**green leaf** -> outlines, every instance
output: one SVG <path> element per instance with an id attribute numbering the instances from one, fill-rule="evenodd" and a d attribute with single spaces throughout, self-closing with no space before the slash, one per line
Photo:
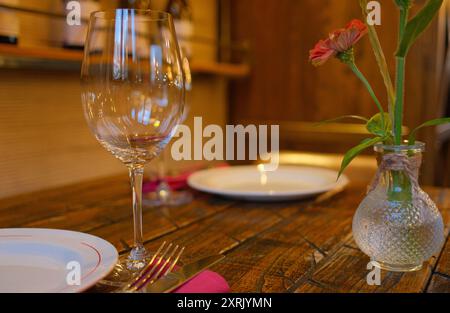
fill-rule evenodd
<path id="1" fill-rule="evenodd" d="M 411 47 L 420 35 L 424 32 L 431 22 L 436 14 L 439 10 L 444 0 L 428 0 L 428 1 L 418 14 L 407 23 L 405 31 L 400 43 L 398 50 L 396 54 L 397 57 L 405 57 Z M 399 2 L 403 2 L 405 1 L 395 0 Z"/>
<path id="2" fill-rule="evenodd" d="M 354 147 L 347 152 L 344 157 L 342 161 L 340 170 L 338 175 L 338 179 L 341 176 L 344 171 L 354 158 L 360 154 L 361 152 L 370 147 L 378 143 L 383 141 L 385 139 L 382 137 L 374 137 L 376 138 L 371 138 L 363 140 L 360 144 L 355 147 Z"/>
<path id="3" fill-rule="evenodd" d="M 439 125 L 446 124 L 450 123 L 450 117 L 445 117 L 447 118 L 441 118 L 428 121 L 419 126 L 413 130 L 411 132 L 409 138 L 409 145 L 414 145 L 416 141 L 416 135 L 419 130 L 425 127 L 437 126 Z"/>
<path id="4" fill-rule="evenodd" d="M 383 137 L 387 136 L 390 132 L 392 128 L 392 122 L 389 114 L 388 113 L 384 113 L 384 126 L 381 117 L 381 113 L 379 113 L 375 115 L 367 122 L 366 127 L 369 132 L 370 133 L 379 136 L 383 136 Z"/>
<path id="5" fill-rule="evenodd" d="M 369 121 L 367 118 L 361 116 L 355 115 L 346 115 L 327 120 L 322 121 L 314 125 L 317 126 L 323 126 L 321 125 L 332 123 L 340 120 L 347 119 L 353 119 L 360 120 L 366 123 Z"/>

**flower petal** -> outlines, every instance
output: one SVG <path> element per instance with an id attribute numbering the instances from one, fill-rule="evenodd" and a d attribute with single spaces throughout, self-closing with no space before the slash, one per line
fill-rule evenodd
<path id="1" fill-rule="evenodd" d="M 310 50 L 310 56 L 309 58 L 311 62 L 314 66 L 318 66 L 323 64 L 324 63 L 330 58 L 336 54 L 336 51 L 330 48 L 329 44 L 329 40 L 325 41 L 321 40 L 315 45 L 314 49 Z"/>
<path id="2" fill-rule="evenodd" d="M 367 25 L 366 25 L 361 21 L 357 19 L 354 19 L 347 24 L 345 28 L 340 29 L 336 30 L 330 34 L 328 39 L 324 40 L 320 40 L 316 45 L 310 52 L 310 58 L 309 58 L 313 65 L 317 66 L 322 64 L 327 61 L 330 57 L 334 56 L 339 53 L 343 53 L 351 49 L 368 31 Z"/>

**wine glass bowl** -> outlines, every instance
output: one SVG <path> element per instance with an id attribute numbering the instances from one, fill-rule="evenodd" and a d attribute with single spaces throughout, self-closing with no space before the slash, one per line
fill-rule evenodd
<path id="1" fill-rule="evenodd" d="M 169 151 L 165 150 L 160 156 L 157 161 L 157 175 L 158 185 L 154 191 L 149 192 L 144 195 L 144 205 L 154 207 L 176 207 L 185 205 L 193 201 L 192 193 L 184 190 L 182 191 L 173 190 L 167 180 L 167 162 L 169 158 L 168 153 Z M 184 56 L 181 50 L 183 71 L 185 76 L 185 85 L 186 93 L 188 94 L 192 87 L 192 78 L 188 59 Z M 183 115 L 180 121 L 185 122 L 188 117 L 189 111 L 189 103 L 187 100 L 184 106 Z"/>
<path id="2" fill-rule="evenodd" d="M 178 44 L 171 15 L 164 12 L 146 10 L 119 9 L 112 11 L 101 11 L 92 13 L 87 36 L 81 73 L 82 102 L 85 117 L 90 129 L 100 144 L 128 167 L 133 194 L 134 245 L 127 262 L 126 268 L 131 271 L 137 271 L 145 265 L 146 253 L 143 245 L 142 226 L 142 181 L 144 165 L 156 157 L 169 142 L 182 118 L 185 99 L 185 78 Z"/>
<path id="3" fill-rule="evenodd" d="M 127 165 L 144 164 L 153 159 L 169 141 L 175 127 L 182 116 L 182 109 L 184 102 L 184 77 L 177 43 L 169 14 L 162 12 L 122 9 L 111 12 L 96 12 L 92 14 L 88 38 L 86 45 L 81 77 L 82 85 L 82 98 L 85 115 L 91 130 L 99 142 L 115 156 Z M 139 34 L 134 29 L 143 29 L 136 24 L 148 24 L 147 45 L 136 46 Z M 103 42 L 98 42 L 99 37 Z"/>

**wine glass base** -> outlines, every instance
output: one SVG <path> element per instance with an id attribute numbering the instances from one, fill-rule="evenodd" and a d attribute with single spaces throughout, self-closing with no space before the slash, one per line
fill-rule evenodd
<path id="1" fill-rule="evenodd" d="M 144 260 L 138 261 L 132 261 L 128 255 L 120 255 L 118 262 L 110 273 L 103 279 L 99 281 L 95 287 L 95 292 L 110 292 L 122 287 L 139 274 L 141 269 L 145 266 L 149 260 L 147 256 Z"/>
<path id="2" fill-rule="evenodd" d="M 151 192 L 144 195 L 143 200 L 143 204 L 147 206 L 157 207 L 162 206 L 176 207 L 188 204 L 188 203 L 192 202 L 193 198 L 192 194 L 187 191 L 171 191 L 168 195 L 163 197 L 157 192 Z"/>

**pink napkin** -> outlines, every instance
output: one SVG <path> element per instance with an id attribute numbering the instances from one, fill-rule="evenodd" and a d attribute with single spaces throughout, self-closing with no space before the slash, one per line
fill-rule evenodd
<path id="1" fill-rule="evenodd" d="M 226 280 L 222 276 L 217 273 L 210 270 L 204 270 L 180 286 L 172 292 L 175 293 L 230 293 L 230 288 Z M 157 268 L 160 269 L 161 265 L 158 265 Z M 175 270 L 176 271 L 178 267 L 176 265 Z"/>
<path id="2" fill-rule="evenodd" d="M 177 293 L 230 293 L 230 288 L 226 280 L 222 276 L 215 272 L 209 270 L 205 270 L 172 292 Z"/>
<path id="3" fill-rule="evenodd" d="M 179 287 L 172 292 L 175 293 L 230 293 L 230 288 L 226 280 L 222 276 L 217 273 L 210 270 L 204 270 Z M 156 266 L 159 271 L 163 263 Z M 180 267 L 175 266 L 175 271 Z M 156 260 L 153 262 L 157 262 Z"/>

